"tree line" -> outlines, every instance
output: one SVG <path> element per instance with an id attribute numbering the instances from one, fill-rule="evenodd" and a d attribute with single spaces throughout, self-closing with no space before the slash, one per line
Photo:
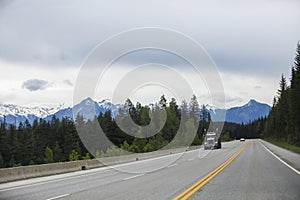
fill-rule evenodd
<path id="1" fill-rule="evenodd" d="M 293 65 L 291 69 L 291 75 L 289 83 L 283 75 L 282 76 L 279 84 L 279 88 L 277 94 L 274 98 L 273 102 L 273 106 L 268 118 L 265 124 L 265 128 L 263 134 L 264 137 L 277 140 L 284 141 L 297 146 L 300 146 L 300 42 L 297 45 L 295 60 Z"/>
<path id="2" fill-rule="evenodd" d="M 245 125 L 234 125 L 232 130 L 238 130 L 237 134 L 243 137 L 250 138 L 264 138 L 274 140 L 282 141 L 300 147 L 300 43 L 297 44 L 295 60 L 291 70 L 291 76 L 289 82 L 284 75 L 282 75 L 279 84 L 279 88 L 273 100 L 273 105 L 268 117 L 258 119 Z"/>
<path id="3" fill-rule="evenodd" d="M 75 121 L 73 119 L 63 118 L 60 120 L 54 116 L 50 122 L 42 119 L 36 120 L 31 124 L 27 121 L 16 126 L 6 124 L 5 121 L 0 123 L 0 166 L 4 167 L 23 166 L 56 162 L 73 161 L 81 159 L 89 159 L 95 156 L 98 157 L 120 154 L 124 153 L 115 147 L 104 145 L 96 149 L 92 156 L 81 141 L 76 129 L 84 128 L 90 135 L 90 139 L 93 140 L 93 136 L 97 135 L 95 125 L 99 123 L 107 138 L 116 146 L 127 151 L 140 153 L 153 151 L 161 148 L 170 143 L 179 131 L 183 136 L 183 140 L 189 136 L 189 132 L 193 126 L 198 125 L 196 136 L 192 138 L 192 144 L 197 145 L 201 144 L 203 139 L 203 130 L 207 129 L 211 120 L 209 112 L 204 105 L 200 106 L 194 94 L 189 103 L 185 101 L 179 106 L 173 97 L 169 103 L 163 94 L 157 103 L 151 107 L 142 105 L 138 102 L 134 106 L 130 99 L 126 100 L 124 108 L 120 108 L 118 116 L 114 117 L 109 109 L 105 113 L 101 113 L 92 120 L 85 121 L 83 116 L 78 115 Z M 159 112 L 163 108 L 166 113 L 166 121 L 158 133 L 151 137 L 147 137 L 147 133 L 139 130 L 133 130 L 146 137 L 135 137 L 127 134 L 117 125 L 116 119 L 125 126 L 129 117 L 138 125 L 143 126 L 150 124 L 150 115 L 158 115 L 153 117 L 153 126 L 148 128 L 150 132 L 159 128 L 161 122 Z M 177 141 L 179 146 L 182 141 Z"/>
<path id="4" fill-rule="evenodd" d="M 78 115 L 75 121 L 71 119 L 67 118 L 58 119 L 54 116 L 50 122 L 42 119 L 36 120 L 31 124 L 27 121 L 16 126 L 6 124 L 6 122 L 0 122 L 0 167 L 24 166 L 28 165 L 80 160 L 78 159 L 89 159 L 95 156 L 99 157 L 122 154 L 126 151 L 142 153 L 156 150 L 168 145 L 178 133 L 181 134 L 180 140 L 185 140 L 192 139 L 192 145 L 197 145 L 202 144 L 204 130 L 208 130 L 209 124 L 212 127 L 218 127 L 218 122 L 211 122 L 211 118 L 209 112 L 204 105 L 200 106 L 195 95 L 191 98 L 190 102 L 183 101 L 179 106 L 173 97 L 169 103 L 163 94 L 157 103 L 152 107 L 142 105 L 138 102 L 134 106 L 130 99 L 126 100 L 124 108 L 120 108 L 118 116 L 113 117 L 110 110 L 100 114 L 92 120 L 85 121 L 83 116 Z M 267 138 L 284 141 L 300 147 L 300 45 L 298 42 L 295 60 L 293 65 L 289 84 L 284 76 L 281 77 L 280 84 L 277 94 L 274 98 L 273 106 L 268 117 L 263 117 L 246 124 L 238 124 L 225 122 L 222 132 L 222 140 L 225 141 L 233 139 L 238 139 L 242 137 L 249 138 Z M 107 138 L 118 148 L 103 145 L 95 148 L 92 156 L 81 141 L 76 129 L 84 128 L 90 135 L 90 143 L 93 143 L 93 136 L 98 135 L 95 132 L 97 123 L 99 123 Z M 126 134 L 126 132 L 120 128 L 117 122 L 121 123 L 123 128 L 130 124 L 127 120 L 132 119 L 136 125 L 144 126 L 149 125 L 151 120 L 151 114 L 154 121 L 148 130 L 127 126 L 138 130 L 129 130 L 145 137 L 136 137 Z M 161 126 L 162 118 L 159 111 L 164 108 L 166 115 L 166 122 L 156 135 L 147 137 L 148 134 L 156 130 Z M 197 125 L 196 135 L 189 139 L 191 131 Z M 177 141 L 179 146 L 184 141 Z"/>
<path id="5" fill-rule="evenodd" d="M 265 128 L 265 124 L 267 120 L 267 119 L 266 115 L 265 117 L 260 117 L 257 119 L 246 124 L 242 123 L 243 124 L 238 124 L 229 122 L 225 122 L 224 128 L 223 132 L 228 134 L 230 138 L 235 139 L 245 138 L 250 139 L 258 138 L 262 137 L 262 133 L 263 133 Z"/>

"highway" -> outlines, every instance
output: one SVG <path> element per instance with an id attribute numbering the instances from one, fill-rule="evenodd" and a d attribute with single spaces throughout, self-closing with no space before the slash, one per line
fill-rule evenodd
<path id="1" fill-rule="evenodd" d="M 224 143 L 222 149 L 214 150 L 206 150 L 200 149 L 186 152 L 182 154 L 173 154 L 157 158 L 133 162 L 114 166 L 64 174 L 0 184 L 0 199 L 41 200 L 68 199 L 72 200 L 105 199 L 109 200 L 118 199 L 228 199 L 300 199 L 300 180 L 299 167 L 300 156 L 287 151 L 281 150 L 268 144 L 266 149 L 261 140 L 246 140 L 246 142 L 235 141 Z M 284 163 L 271 153 L 268 148 L 275 152 L 279 157 L 288 158 L 287 164 Z"/>

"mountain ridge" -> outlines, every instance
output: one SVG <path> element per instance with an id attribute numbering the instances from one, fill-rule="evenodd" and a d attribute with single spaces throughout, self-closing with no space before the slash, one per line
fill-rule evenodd
<path id="1" fill-rule="evenodd" d="M 245 123 L 243 124 L 248 123 L 258 118 L 268 116 L 269 113 L 272 107 L 265 103 L 261 103 L 253 99 L 250 99 L 247 103 L 241 106 L 237 106 L 226 109 L 215 108 L 215 106 L 212 110 L 211 108 L 208 109 L 211 115 L 213 121 L 224 121 L 224 117 L 226 122 L 230 122 L 240 124 Z"/>
<path id="2" fill-rule="evenodd" d="M 11 104 L 0 104 L 0 121 L 4 122 L 4 115 L 7 124 L 13 124 L 17 125 L 21 122 L 24 123 L 26 119 L 32 124 L 35 119 L 39 119 L 41 118 L 50 121 L 54 116 L 60 120 L 64 117 L 73 119 L 73 111 L 75 116 L 79 113 L 79 114 L 84 116 L 86 120 L 93 118 L 101 113 L 105 113 L 107 110 L 111 110 L 112 114 L 120 108 L 123 104 L 115 104 L 111 103 L 109 99 L 104 99 L 100 101 L 95 101 L 89 97 L 72 107 L 64 107 L 63 104 L 55 108 L 35 107 L 32 108 L 19 106 Z M 236 106 L 228 109 L 222 109 L 212 106 L 207 105 L 207 109 L 210 113 L 213 121 L 223 121 L 225 117 L 225 121 L 230 122 L 241 124 L 242 123 L 247 123 L 261 117 L 269 116 L 268 115 L 272 107 L 267 104 L 258 102 L 254 99 L 250 99 L 249 102 L 244 105 L 240 106 Z"/>

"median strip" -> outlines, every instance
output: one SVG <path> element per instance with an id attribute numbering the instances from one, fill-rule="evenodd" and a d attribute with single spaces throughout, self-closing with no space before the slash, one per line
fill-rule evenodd
<path id="1" fill-rule="evenodd" d="M 237 152 L 221 165 L 211 172 L 206 176 L 188 188 L 173 199 L 174 200 L 183 200 L 187 199 L 200 189 L 202 187 L 219 173 L 235 159 L 247 146 L 250 143 L 248 142 L 244 144 L 238 152 Z"/>

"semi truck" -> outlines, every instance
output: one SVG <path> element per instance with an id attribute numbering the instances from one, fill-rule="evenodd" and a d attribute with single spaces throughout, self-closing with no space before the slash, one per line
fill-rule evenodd
<path id="1" fill-rule="evenodd" d="M 213 132 L 207 132 L 204 137 L 204 148 L 205 150 L 212 149 L 220 149 L 221 147 L 221 134 Z"/>

